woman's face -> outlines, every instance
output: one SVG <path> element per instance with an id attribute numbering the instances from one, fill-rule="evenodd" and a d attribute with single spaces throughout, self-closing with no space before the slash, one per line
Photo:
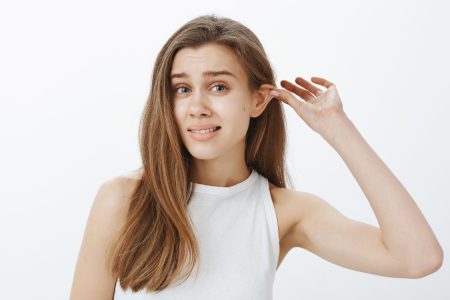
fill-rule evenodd
<path id="1" fill-rule="evenodd" d="M 178 51 L 174 58 L 171 75 L 174 114 L 184 145 L 194 158 L 207 160 L 222 157 L 227 160 L 232 159 L 237 155 L 241 155 L 245 149 L 245 136 L 248 128 L 251 115 L 252 95 L 247 85 L 247 75 L 233 50 L 226 46 L 211 43 L 195 48 L 184 48 Z M 205 126 L 210 127 L 220 126 L 221 128 L 215 132 L 206 134 L 191 132 L 191 127 Z"/>

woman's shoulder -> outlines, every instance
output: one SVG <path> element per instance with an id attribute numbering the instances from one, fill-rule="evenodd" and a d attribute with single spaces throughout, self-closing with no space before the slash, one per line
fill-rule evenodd
<path id="1" fill-rule="evenodd" d="M 137 182 L 141 177 L 142 173 L 141 169 L 137 169 L 121 174 L 115 176 L 107 179 L 101 183 L 97 194 L 101 194 L 101 202 L 117 212 L 122 211 L 127 207 L 135 186 Z"/>
<path id="2" fill-rule="evenodd" d="M 142 178 L 143 172 L 143 168 L 141 167 L 136 169 L 135 169 L 123 174 L 117 177 L 127 180 L 138 180 Z"/>
<path id="3" fill-rule="evenodd" d="M 135 185 L 137 181 L 141 179 L 143 173 L 141 168 L 137 168 L 139 169 L 132 170 L 122 174 L 117 175 L 108 179 L 103 182 L 102 186 L 117 193 L 124 194 L 130 193 Z"/>
<path id="4" fill-rule="evenodd" d="M 307 201 L 311 196 L 316 196 L 313 194 L 308 192 L 287 188 L 279 187 L 269 182 L 269 188 L 273 201 L 275 205 L 285 207 L 286 211 L 290 211 L 292 212 L 295 207 L 298 212 L 299 211 L 303 213 L 305 212 Z"/>
<path id="5" fill-rule="evenodd" d="M 91 206 L 77 262 L 71 294 L 71 299 L 80 297 L 88 294 L 94 298 L 99 299 L 107 298 L 111 299 L 116 280 L 111 274 L 105 263 L 105 255 L 109 250 L 112 243 L 116 240 L 117 236 L 125 222 L 130 196 L 133 191 L 133 186 L 139 173 L 133 172 L 109 178 L 103 181 L 100 185 Z"/>
<path id="6" fill-rule="evenodd" d="M 274 204 L 280 204 L 280 202 L 286 202 L 286 200 L 292 198 L 293 194 L 295 191 L 288 188 L 279 187 L 273 184 L 269 181 L 269 188 Z"/>

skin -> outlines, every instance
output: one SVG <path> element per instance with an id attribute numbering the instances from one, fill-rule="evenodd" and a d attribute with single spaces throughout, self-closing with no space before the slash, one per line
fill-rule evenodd
<path id="1" fill-rule="evenodd" d="M 250 171 L 247 167 L 244 160 L 245 142 L 245 136 L 249 126 L 250 118 L 259 116 L 264 110 L 272 97 L 269 93 L 275 86 L 265 84 L 252 94 L 247 85 L 247 74 L 232 49 L 222 45 L 212 44 L 207 44 L 197 48 L 184 48 L 177 52 L 173 62 L 171 74 L 185 73 L 186 77 L 176 77 L 172 79 L 172 85 L 174 92 L 174 115 L 184 144 L 193 157 L 193 182 L 224 187 L 230 186 L 242 181 L 250 175 Z M 212 124 L 222 126 L 217 135 L 212 139 L 205 141 L 197 141 L 188 135 L 187 127 L 200 124 Z M 234 75 L 203 76 L 203 72 L 226 70 Z"/>
<path id="2" fill-rule="evenodd" d="M 174 83 L 180 93 L 173 99 L 177 125 L 182 133 L 183 141 L 190 152 L 195 158 L 194 171 L 194 182 L 218 186 L 230 186 L 241 182 L 250 175 L 250 171 L 244 164 L 244 138 L 251 117 L 257 117 L 262 113 L 272 96 L 268 95 L 274 86 L 265 84 L 252 94 L 247 87 L 247 74 L 242 68 L 233 52 L 228 48 L 210 44 L 194 50 L 190 48 L 181 49 L 173 60 L 173 73 L 187 72 L 188 77 L 175 79 Z M 105 299 L 113 299 L 116 280 L 109 272 L 105 263 L 105 256 L 108 248 L 125 222 L 127 206 L 136 181 L 141 177 L 140 169 L 130 173 L 112 178 L 103 183 L 96 194 L 87 222 L 75 270 L 70 299 L 74 300 Z M 187 126 L 198 124 L 213 123 L 222 127 L 219 138 L 209 142 L 198 142 L 190 139 L 186 134 Z M 205 70 L 227 70 L 236 76 L 221 75 L 207 78 L 201 75 Z M 219 82 L 229 89 L 216 86 Z M 178 89 L 182 85 L 189 89 Z"/>
<path id="3" fill-rule="evenodd" d="M 349 219 L 336 210 L 329 202 L 311 193 L 269 186 L 277 217 L 280 245 L 279 266 L 286 254 L 294 247 L 301 247 L 332 263 L 358 271 L 385 276 L 411 278 L 420 278 L 439 270 L 443 262 L 443 251 L 425 218 L 408 192 L 365 140 L 345 113 L 336 86 L 325 78 L 311 77 L 312 83 L 300 77 L 296 78 L 294 83 L 282 79 L 280 89 L 266 84 L 253 93 L 248 90 L 246 73 L 231 50 L 223 46 L 208 44 L 197 48 L 185 48 L 179 51 L 174 60 L 172 73 L 185 72 L 187 76 L 172 81 L 177 93 L 173 100 L 176 122 L 185 145 L 194 158 L 193 182 L 224 187 L 231 186 L 244 180 L 251 174 L 244 161 L 244 138 L 251 117 L 257 117 L 263 112 L 269 101 L 281 101 L 292 108 L 310 128 L 321 135 L 337 152 L 346 164 L 367 198 L 379 223 L 379 228 L 365 223 Z M 88 219 L 75 270 L 70 299 L 112 299 L 117 278 L 111 275 L 105 264 L 105 253 L 125 222 L 126 208 L 135 183 L 142 174 L 137 170 L 131 173 L 110 179 L 102 184 L 95 197 Z M 188 137 L 186 130 L 189 125 L 211 123 L 222 127 L 221 132 L 214 138 L 208 141 L 198 142 Z M 229 70 L 235 77 L 223 75 L 205 78 L 202 74 L 205 70 Z M 216 85 L 225 84 L 228 90 Z"/>
<path id="4" fill-rule="evenodd" d="M 413 278 L 420 278 L 437 271 L 443 263 L 443 251 L 432 230 L 412 197 L 396 177 L 365 140 L 343 110 L 343 105 L 335 84 L 323 78 L 311 77 L 312 83 L 298 76 L 293 83 L 286 80 L 281 80 L 281 86 L 285 89 L 275 89 L 271 93 L 275 98 L 289 105 L 310 128 L 321 135 L 341 157 L 366 196 L 379 224 L 379 228 L 365 223 L 352 220 L 345 217 L 326 201 L 310 193 L 290 191 L 282 191 L 287 199 L 285 207 L 290 207 L 284 216 L 294 220 L 284 241 L 285 247 L 301 247 L 335 264 L 363 272 L 385 276 Z"/>
<path id="5" fill-rule="evenodd" d="M 295 78 L 295 83 L 285 80 L 281 81 L 282 90 L 267 85 L 251 96 L 246 85 L 246 74 L 232 50 L 222 45 L 209 44 L 196 48 L 185 48 L 178 53 L 173 63 L 173 73 L 186 73 L 187 77 L 173 79 L 173 85 L 175 90 L 174 107 L 177 125 L 182 133 L 182 139 L 194 159 L 194 177 L 196 182 L 217 186 L 230 186 L 248 178 L 249 172 L 244 161 L 244 139 L 250 117 L 257 117 L 272 99 L 279 100 L 290 106 L 311 129 L 318 133 L 334 148 L 344 161 L 366 196 L 380 224 L 380 228 L 346 218 L 325 200 L 311 193 L 292 191 L 271 186 L 271 193 L 279 222 L 280 254 L 278 265 L 289 250 L 295 247 L 301 247 L 312 252 L 333 263 L 359 271 L 386 276 L 415 278 L 422 277 L 439 269 L 443 260 L 443 251 L 426 220 L 409 193 L 364 139 L 346 114 L 335 84 L 323 78 L 311 77 L 312 83 L 300 77 Z M 186 129 L 189 125 L 203 123 L 222 125 L 223 131 L 212 140 L 199 142 L 189 138 Z M 225 76 L 212 78 L 201 76 L 205 70 L 230 70 L 236 77 Z M 217 82 L 224 82 L 228 89 L 217 88 Z"/>

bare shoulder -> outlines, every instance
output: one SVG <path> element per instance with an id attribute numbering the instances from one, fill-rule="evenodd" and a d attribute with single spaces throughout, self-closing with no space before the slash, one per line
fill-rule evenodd
<path id="1" fill-rule="evenodd" d="M 136 170 L 124 174 L 113 177 L 106 180 L 101 184 L 99 189 L 95 200 L 93 205 L 98 205 L 107 207 L 111 209 L 110 212 L 116 214 L 122 215 L 124 211 L 127 207 L 132 193 L 137 182 L 140 177 L 140 172 Z"/>
<path id="2" fill-rule="evenodd" d="M 136 185 L 143 174 L 142 169 L 136 169 L 109 179 L 105 180 L 100 187 L 99 193 L 102 192 L 106 197 L 101 197 L 116 209 L 121 210 L 128 205 L 132 193 Z"/>
<path id="3" fill-rule="evenodd" d="M 320 206 L 326 207 L 330 205 L 324 200 L 318 196 L 312 193 L 303 191 L 294 190 L 287 188 L 281 188 L 269 183 L 270 189 L 274 204 L 280 207 L 288 215 L 284 215 L 284 217 L 293 217 L 296 221 L 300 221 L 304 217 L 310 212 L 316 208 Z"/>
<path id="4" fill-rule="evenodd" d="M 130 179 L 135 180 L 140 180 L 138 179 L 142 178 L 143 173 L 143 169 L 142 168 L 138 168 L 133 170 L 132 170 L 129 172 L 120 176 L 118 176 L 119 178 L 121 177 Z"/>
<path id="5" fill-rule="evenodd" d="M 306 192 L 298 191 L 287 188 L 278 187 L 269 182 L 270 190 L 273 202 L 277 206 L 286 210 L 290 210 L 294 209 L 297 216 L 300 212 L 304 212 L 304 206 L 308 200 L 311 194 Z"/>
<path id="6" fill-rule="evenodd" d="M 105 180 L 100 186 L 92 202 L 79 253 L 73 280 L 70 299 L 111 299 L 113 295 L 116 279 L 112 275 L 107 265 L 105 264 L 109 249 L 116 238 L 125 221 L 130 197 L 136 183 L 136 179 L 127 175 L 122 175 L 109 179 Z"/>
<path id="7" fill-rule="evenodd" d="M 312 193 L 294 190 L 287 188 L 281 188 L 269 183 L 272 198 L 277 214 L 279 224 L 280 238 L 285 243 L 287 247 L 294 246 L 293 241 L 290 242 L 290 235 L 294 232 L 294 228 L 304 219 L 309 215 L 311 215 L 318 207 L 329 207 L 329 205 L 326 201 Z M 298 229 L 297 231 L 297 239 L 298 237 Z"/>

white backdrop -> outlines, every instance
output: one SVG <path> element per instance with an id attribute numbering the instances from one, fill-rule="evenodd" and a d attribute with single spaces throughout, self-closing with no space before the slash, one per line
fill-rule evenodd
<path id="1" fill-rule="evenodd" d="M 102 182 L 138 167 L 140 162 L 137 139 L 139 119 L 148 93 L 151 71 L 158 51 L 173 32 L 188 20 L 205 13 L 214 13 L 240 21 L 254 31 L 263 44 L 277 74 L 277 81 L 301 76 L 309 80 L 311 76 L 325 77 L 336 84 L 346 111 L 364 137 L 412 195 L 429 222 L 447 255 L 450 246 L 449 197 L 449 130 L 450 6 L 448 1 L 276 1 L 272 2 L 212 1 L 159 2 L 143 1 L 28 1 L 1 2 L 0 7 L 0 243 L 0 299 L 68 299 L 76 261 L 87 217 L 96 192 Z M 450 299 L 450 269 L 446 260 L 439 271 L 422 279 L 399 279 L 361 273 L 332 264 L 298 247 L 289 253 L 278 270 L 274 288 L 274 299 Z M 364 195 L 339 155 L 289 107 L 285 105 L 288 121 L 288 169 L 292 175 L 296 189 L 314 193 L 325 199 L 348 217 L 377 226 L 376 219 Z"/>

